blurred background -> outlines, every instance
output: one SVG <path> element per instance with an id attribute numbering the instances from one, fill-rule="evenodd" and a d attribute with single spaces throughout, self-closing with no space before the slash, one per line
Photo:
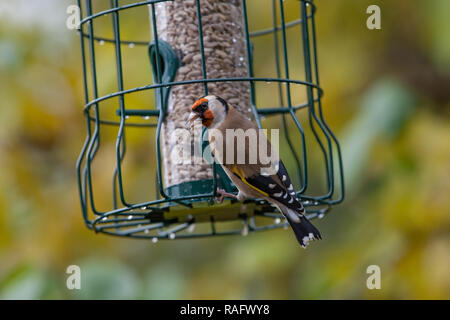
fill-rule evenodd
<path id="1" fill-rule="evenodd" d="M 325 239 L 314 243 L 306 250 L 300 249 L 291 231 L 279 230 L 240 236 L 157 242 L 116 238 L 90 232 L 82 220 L 74 165 L 85 139 L 86 125 L 83 115 L 84 95 L 79 37 L 76 31 L 66 29 L 67 7 L 76 1 L 48 0 L 0 0 L 0 179 L 0 299 L 111 299 L 115 298 L 178 299 L 440 299 L 450 299 L 450 25 L 448 21 L 450 2 L 446 0 L 346 1 L 318 0 L 316 18 L 319 64 L 325 117 L 341 142 L 347 191 L 345 202 L 335 207 L 327 217 L 315 222 Z M 152 83 L 146 47 L 130 46 L 124 48 L 128 78 L 126 88 Z M 121 15 L 122 39 L 149 40 L 148 9 L 144 5 Z M 146 152 L 128 161 L 127 172 L 139 197 L 153 197 L 154 191 L 143 188 L 148 179 L 140 173 L 145 163 Z M 250 30 L 270 27 L 270 5 L 261 6 L 262 0 L 248 0 Z M 272 46 L 272 38 L 268 36 L 255 40 L 255 71 L 262 75 L 274 65 L 265 54 L 264 46 Z M 66 289 L 66 268 L 74 263 L 82 268 L 82 290 Z M 381 30 L 368 30 L 366 8 L 373 3 L 381 7 Z M 381 267 L 381 290 L 368 290 L 366 268 L 373 264 Z M 100 94 L 115 91 L 115 69 L 102 70 Z M 115 60 L 113 46 L 97 42 L 99 67 Z M 131 135 L 131 145 L 151 152 L 151 138 L 140 132 Z M 110 189 L 110 171 L 100 170 L 98 195 L 101 200 Z M 298 18 L 298 1 L 285 0 L 288 21 Z M 130 98 L 142 106 L 153 106 L 153 95 L 149 93 Z M 293 77 L 303 78 L 302 59 L 293 62 Z M 100 166 L 114 165 L 114 152 L 101 155 Z M 98 28 L 107 36 L 111 35 L 110 18 Z M 259 90 L 257 98 L 263 103 L 270 99 L 270 91 Z M 108 7 L 109 1 L 97 0 L 94 11 Z M 113 146 L 118 129 L 112 129 L 108 142 Z M 301 50 L 299 42 L 291 41 L 289 51 Z"/>

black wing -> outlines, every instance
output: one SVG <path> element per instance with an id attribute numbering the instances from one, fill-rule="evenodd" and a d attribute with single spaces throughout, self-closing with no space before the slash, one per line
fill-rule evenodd
<path id="1" fill-rule="evenodd" d="M 295 196 L 295 191 L 293 187 L 292 183 L 285 167 L 282 161 L 280 160 L 278 164 L 278 168 L 277 175 L 282 182 L 285 187 L 289 192 L 291 195 Z"/>
<path id="2" fill-rule="evenodd" d="M 290 183 L 287 185 L 289 186 L 284 188 L 271 176 L 267 176 L 259 174 L 254 175 L 249 177 L 244 177 L 242 173 L 237 170 L 233 170 L 233 172 L 238 178 L 251 187 L 266 196 L 276 201 L 281 203 L 287 207 L 301 214 L 304 214 L 304 209 L 301 203 L 297 199 L 284 166 L 280 161 L 277 175 L 280 177 L 280 172 L 281 170 L 281 175 L 286 177 L 284 181 L 280 178 L 281 181 Z M 289 189 L 290 186 L 292 190 Z"/>

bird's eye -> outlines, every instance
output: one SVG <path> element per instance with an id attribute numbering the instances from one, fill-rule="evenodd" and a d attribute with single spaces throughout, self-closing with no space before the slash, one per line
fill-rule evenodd
<path id="1" fill-rule="evenodd" d="M 203 103 L 196 108 L 196 111 L 201 114 L 207 110 L 208 106 L 209 105 L 205 102 Z"/>

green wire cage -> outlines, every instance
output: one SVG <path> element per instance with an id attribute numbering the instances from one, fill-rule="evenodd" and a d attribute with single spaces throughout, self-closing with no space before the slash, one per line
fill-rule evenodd
<path id="1" fill-rule="evenodd" d="M 238 234 L 287 227 L 282 215 L 263 199 L 252 199 L 241 202 L 227 200 L 220 204 L 214 202 L 218 186 L 229 192 L 238 192 L 217 163 L 201 162 L 195 166 L 175 163 L 173 147 L 178 143 L 175 132 L 186 120 L 190 106 L 198 97 L 212 93 L 223 97 L 257 124 L 259 128 L 280 127 L 281 156 L 287 165 L 298 197 L 306 208 L 309 219 L 322 218 L 332 206 L 341 202 L 344 196 L 343 170 L 339 143 L 324 119 L 321 101 L 323 93 L 319 82 L 315 22 L 316 5 L 311 0 L 152 0 L 136 2 L 113 0 L 101 1 L 109 7 L 96 8 L 91 0 L 78 1 L 82 16 L 79 30 L 84 81 L 85 101 L 84 111 L 87 127 L 87 135 L 77 163 L 77 174 L 83 218 L 88 228 L 98 232 L 112 235 L 156 240 Z M 141 190 L 142 179 L 127 177 L 124 165 L 128 155 L 136 151 L 129 147 L 129 130 L 134 130 L 134 135 L 149 137 L 147 149 L 152 158 L 141 161 L 154 169 L 154 173 L 143 178 L 148 184 L 148 192 L 138 201 L 131 200 L 126 187 L 135 183 Z M 125 38 L 121 23 L 123 16 L 137 12 L 144 9 L 147 19 L 148 41 Z M 113 152 L 108 156 L 114 167 L 109 178 L 110 187 L 95 177 L 93 165 L 102 166 L 105 158 L 97 159 L 105 143 L 102 135 L 105 130 L 114 130 Z M 127 87 L 127 74 L 125 50 L 141 50 L 146 59 L 134 60 L 141 72 L 152 76 L 153 83 Z M 109 60 L 116 75 L 114 89 L 100 95 L 99 88 L 103 77 L 99 69 L 98 46 L 109 46 L 111 50 Z M 262 30 L 251 30 L 252 20 L 251 4 L 255 1 L 270 8 L 271 16 Z M 100 210 L 96 195 L 97 188 L 111 190 L 107 210 Z M 129 104 L 129 95 L 148 92 L 151 96 L 143 107 Z M 266 100 L 275 101 L 273 105 L 267 105 Z M 287 21 L 287 16 L 297 16 Z"/>

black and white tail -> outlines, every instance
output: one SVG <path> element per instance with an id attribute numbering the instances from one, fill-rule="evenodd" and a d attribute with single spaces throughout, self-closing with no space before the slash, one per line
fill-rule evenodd
<path id="1" fill-rule="evenodd" d="M 285 210 L 281 210 L 288 221 L 293 230 L 298 241 L 303 248 L 306 248 L 310 241 L 322 239 L 321 235 L 317 228 L 303 215 L 299 215 L 292 210 L 288 208 L 281 208 Z"/>

